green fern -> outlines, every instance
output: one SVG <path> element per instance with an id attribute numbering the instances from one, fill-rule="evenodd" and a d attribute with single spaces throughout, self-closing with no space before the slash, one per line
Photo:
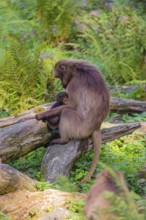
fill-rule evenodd
<path id="1" fill-rule="evenodd" d="M 71 30 L 72 24 L 75 18 L 78 13 L 78 9 L 80 4 L 77 0 L 71 1 L 73 0 L 54 0 L 56 1 L 48 0 L 31 0 L 33 1 L 26 0 L 22 1 L 22 0 L 13 1 L 7 0 L 9 1 L 4 1 L 0 2 L 0 32 L 2 36 L 4 36 L 10 33 L 16 34 L 26 41 L 30 43 L 30 48 L 37 43 L 42 40 L 46 40 L 51 43 L 53 42 L 59 42 L 67 39 Z"/>
<path id="2" fill-rule="evenodd" d="M 97 64 L 97 59 L 101 69 L 106 75 L 111 82 L 115 84 L 121 84 L 135 79 L 139 80 L 143 78 L 141 66 L 141 62 L 143 58 L 144 54 L 144 50 L 146 50 L 146 37 L 145 39 L 146 32 L 146 28 L 145 15 L 139 15 L 139 11 L 135 9 L 133 11 L 130 6 L 126 5 L 122 6 L 122 5 L 118 6 L 113 4 L 110 9 L 99 10 L 96 16 L 94 17 L 91 15 L 86 15 L 82 18 L 80 18 L 81 22 L 84 26 L 81 37 L 84 40 L 80 48 L 85 50 L 86 55 L 90 56 Z"/>
<path id="3" fill-rule="evenodd" d="M 44 46 L 43 45 L 38 48 L 35 53 L 32 53 L 30 49 L 29 51 L 24 43 L 13 37 L 8 37 L 6 46 L 3 49 L 4 53 L 3 55 L 3 59 L 0 63 L 0 86 L 1 96 L 0 107 L 11 113 L 15 114 L 19 112 L 23 111 L 37 105 L 45 102 L 45 100 L 50 98 L 53 94 L 53 93 L 57 92 L 55 86 L 55 82 L 51 71 L 60 54 L 58 48 L 58 55 L 54 55 L 53 59 L 49 57 L 43 62 L 40 58 Z M 46 86 L 48 79 L 50 83 L 49 90 L 49 94 Z"/>

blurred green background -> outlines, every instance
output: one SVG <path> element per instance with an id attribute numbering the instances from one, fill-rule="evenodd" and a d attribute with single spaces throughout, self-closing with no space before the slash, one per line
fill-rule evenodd
<path id="1" fill-rule="evenodd" d="M 111 1 L 105 0 L 84 0 L 80 1 L 76 0 L 19 0 L 1 0 L 0 3 L 0 94 L 0 108 L 11 114 L 16 114 L 37 105 L 54 99 L 54 94 L 61 90 L 59 82 L 53 79 L 52 68 L 57 60 L 64 58 L 84 59 L 96 64 L 103 73 L 109 85 L 127 85 L 135 83 L 142 84 L 146 79 L 146 5 L 145 1 L 141 1 L 115 0 Z M 141 94 L 136 97 L 138 99 L 145 95 Z"/>

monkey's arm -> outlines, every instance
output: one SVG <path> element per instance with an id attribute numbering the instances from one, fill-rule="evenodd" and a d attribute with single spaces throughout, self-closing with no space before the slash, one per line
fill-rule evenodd
<path id="1" fill-rule="evenodd" d="M 38 120 L 43 120 L 51 117 L 60 116 L 62 110 L 65 108 L 69 107 L 69 105 L 62 105 L 58 107 L 57 107 L 45 112 L 38 114 L 35 115 L 35 118 Z"/>

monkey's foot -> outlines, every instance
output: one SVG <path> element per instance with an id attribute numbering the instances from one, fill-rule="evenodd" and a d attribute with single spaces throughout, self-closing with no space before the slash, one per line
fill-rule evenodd
<path id="1" fill-rule="evenodd" d="M 57 139 L 55 139 L 50 142 L 50 145 L 55 144 L 63 144 L 61 145 L 66 144 L 69 142 L 67 141 L 65 141 L 59 138 Z"/>

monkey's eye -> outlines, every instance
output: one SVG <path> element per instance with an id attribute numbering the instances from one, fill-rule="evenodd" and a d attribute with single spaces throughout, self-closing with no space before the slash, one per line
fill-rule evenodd
<path id="1" fill-rule="evenodd" d="M 65 71 L 66 70 L 66 66 L 64 65 L 60 65 L 59 68 L 61 71 Z"/>

